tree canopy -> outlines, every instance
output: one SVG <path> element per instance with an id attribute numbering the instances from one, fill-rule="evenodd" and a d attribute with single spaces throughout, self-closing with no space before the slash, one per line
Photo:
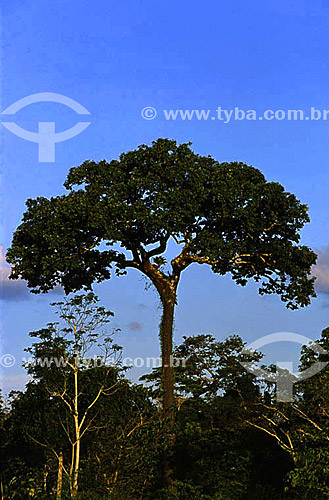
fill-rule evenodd
<path id="1" fill-rule="evenodd" d="M 310 270 L 317 258 L 309 247 L 299 245 L 300 238 L 299 231 L 309 219 L 306 206 L 276 182 L 268 182 L 258 169 L 239 162 L 219 163 L 211 157 L 198 155 L 191 150 L 189 143 L 179 145 L 173 140 L 159 139 L 150 146 L 141 145 L 136 150 L 121 154 L 118 160 L 94 162 L 89 160 L 77 167 L 71 168 L 64 185 L 69 193 L 48 199 L 43 197 L 27 200 L 27 210 L 14 235 L 12 245 L 7 254 L 7 261 L 13 265 L 11 278 L 24 278 L 34 292 L 45 292 L 60 284 L 68 293 L 110 278 L 112 268 L 120 275 L 130 267 L 140 270 L 160 286 L 160 282 L 174 289 L 182 271 L 192 263 L 209 264 L 214 272 L 222 275 L 229 273 L 238 284 L 245 285 L 248 279 L 262 280 L 259 289 L 260 293 L 278 293 L 290 308 L 307 305 L 314 293 Z M 163 256 L 171 238 L 179 245 L 180 253 L 171 262 L 171 268 L 167 273 L 161 266 L 166 262 Z"/>

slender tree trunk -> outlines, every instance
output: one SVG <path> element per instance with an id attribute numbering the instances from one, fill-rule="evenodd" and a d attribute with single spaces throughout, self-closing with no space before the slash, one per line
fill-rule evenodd
<path id="1" fill-rule="evenodd" d="M 63 464 L 63 454 L 64 453 L 60 452 L 58 462 L 58 468 L 57 487 L 57 491 L 56 500 L 61 500 L 62 496 L 62 484 Z"/>
<path id="2" fill-rule="evenodd" d="M 73 479 L 73 474 L 75 458 L 75 451 L 76 443 L 73 443 L 71 449 L 71 461 L 69 475 L 69 479 L 70 491 L 72 495 Z"/>
<path id="3" fill-rule="evenodd" d="M 78 397 L 79 399 L 78 377 L 78 373 L 79 369 L 78 364 L 77 334 L 76 325 L 75 327 L 75 351 L 74 374 L 74 385 L 75 389 L 74 400 L 74 414 L 75 436 L 74 461 L 73 477 L 71 497 L 76 499 L 78 490 L 78 475 L 79 471 L 80 451 L 80 435 L 79 414 Z"/>
<path id="4" fill-rule="evenodd" d="M 78 427 L 76 434 L 76 440 L 75 455 L 75 459 L 73 475 L 73 482 L 71 498 L 75 498 L 77 497 L 78 487 L 78 477 L 79 471 L 80 451 L 80 431 Z"/>

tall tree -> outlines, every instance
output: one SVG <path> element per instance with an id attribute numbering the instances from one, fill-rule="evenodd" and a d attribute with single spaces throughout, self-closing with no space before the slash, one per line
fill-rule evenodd
<path id="1" fill-rule="evenodd" d="M 299 231 L 309 219 L 306 206 L 289 193 L 279 183 L 267 182 L 261 171 L 242 163 L 219 163 L 211 157 L 195 154 L 186 143 L 179 145 L 173 140 L 159 139 L 150 146 L 141 145 L 136 150 L 121 154 L 118 160 L 94 162 L 89 160 L 77 167 L 71 168 L 64 186 L 69 192 L 58 197 L 29 199 L 23 221 L 14 234 L 12 245 L 7 254 L 7 260 L 12 266 L 11 279 L 26 279 L 33 292 L 46 292 L 59 284 L 69 293 L 110 278 L 112 268 L 120 276 L 130 268 L 140 271 L 153 283 L 159 295 L 163 308 L 160 329 L 162 361 L 162 380 L 164 392 L 164 409 L 171 416 L 174 403 L 174 374 L 171 360 L 172 350 L 174 311 L 177 300 L 177 290 L 182 272 L 193 263 L 209 265 L 214 273 L 222 275 L 229 273 L 238 284 L 245 285 L 250 278 L 260 283 L 259 293 L 278 293 L 289 308 L 308 305 L 314 292 L 310 270 L 317 257 L 309 247 L 299 245 Z M 176 243 L 177 255 L 168 262 L 165 257 L 168 243 L 172 241 Z"/>
<path id="2" fill-rule="evenodd" d="M 104 330 L 113 313 L 98 305 L 98 298 L 90 291 L 88 294 L 77 295 L 65 301 L 51 304 L 57 306 L 62 325 L 51 323 L 48 327 L 30 333 L 31 337 L 39 339 L 26 351 L 33 355 L 33 360 L 28 366 L 28 371 L 34 378 L 41 381 L 52 398 L 57 398 L 67 411 L 67 420 L 61 423 L 71 446 L 71 459 L 68 468 L 63 467 L 69 478 L 72 499 L 77 497 L 81 449 L 81 442 L 83 437 L 95 423 L 101 398 L 112 395 L 123 386 L 123 381 L 117 376 L 120 369 L 120 347 L 113 343 L 113 339 L 105 334 Z M 96 349 L 97 353 L 92 360 L 87 357 L 91 349 Z M 60 462 L 60 452 L 52 448 Z M 90 372 L 96 373 L 97 377 L 91 378 Z"/>

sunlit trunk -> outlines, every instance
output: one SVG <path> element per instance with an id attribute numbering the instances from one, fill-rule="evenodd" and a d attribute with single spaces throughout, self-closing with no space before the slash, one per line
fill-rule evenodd
<path id="1" fill-rule="evenodd" d="M 78 486 L 79 463 L 80 461 L 80 433 L 79 416 L 78 399 L 79 395 L 78 388 L 78 361 L 77 338 L 77 332 L 75 326 L 75 350 L 74 373 L 74 387 L 75 391 L 74 396 L 74 414 L 75 436 L 74 459 L 73 476 L 71 496 L 73 498 L 77 498 Z"/>

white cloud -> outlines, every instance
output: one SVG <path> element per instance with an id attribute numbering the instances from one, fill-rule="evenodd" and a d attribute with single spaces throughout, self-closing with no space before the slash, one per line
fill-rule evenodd
<path id="1" fill-rule="evenodd" d="M 0 378 L 2 395 L 6 397 L 10 392 L 15 390 L 20 391 L 24 391 L 26 383 L 30 381 L 31 377 L 28 375 L 21 373 L 23 374 L 7 375 L 0 374 Z"/>
<path id="2" fill-rule="evenodd" d="M 31 293 L 27 286 L 27 282 L 20 279 L 14 280 L 8 279 L 11 272 L 11 266 L 6 262 L 5 258 L 6 250 L 4 246 L 0 245 L 0 300 L 18 300 L 27 299 L 31 298 Z M 61 286 L 57 285 L 52 289 L 48 293 L 62 296 L 64 292 Z"/>
<path id="3" fill-rule="evenodd" d="M 26 285 L 26 282 L 22 280 L 10 280 L 9 277 L 11 271 L 11 267 L 6 263 L 5 259 L 5 255 L 6 249 L 0 244 L 0 299 L 7 300 L 15 300 L 19 299 L 28 298 L 29 294 L 29 291 Z"/>
<path id="4" fill-rule="evenodd" d="M 317 264 L 313 268 L 312 273 L 316 278 L 315 287 L 316 291 L 324 293 L 329 293 L 329 245 L 322 250 L 316 251 L 318 255 Z"/>

